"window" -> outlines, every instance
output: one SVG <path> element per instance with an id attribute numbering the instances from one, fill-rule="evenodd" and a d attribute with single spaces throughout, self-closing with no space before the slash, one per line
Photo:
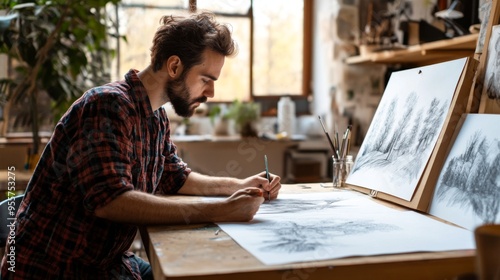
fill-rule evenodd
<path id="1" fill-rule="evenodd" d="M 290 95 L 307 95 L 309 91 L 308 86 L 310 82 L 310 46 L 310 30 L 304 27 L 310 19 L 310 0 L 196 0 L 123 0 L 116 10 L 118 33 L 127 37 L 125 41 L 117 42 L 118 55 L 114 61 L 114 78 L 119 80 L 130 68 L 143 69 L 149 64 L 151 42 L 161 17 L 170 14 L 188 14 L 190 7 L 199 11 L 207 10 L 215 13 L 219 22 L 227 23 L 231 26 L 234 38 L 238 45 L 238 53 L 235 57 L 227 58 L 220 77 L 215 86 L 215 96 L 211 101 L 230 102 L 236 99 L 244 101 L 259 97 Z"/>

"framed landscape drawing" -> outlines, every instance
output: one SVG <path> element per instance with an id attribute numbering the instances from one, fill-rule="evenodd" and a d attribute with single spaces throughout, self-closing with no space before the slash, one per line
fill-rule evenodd
<path id="1" fill-rule="evenodd" d="M 489 44 L 486 63 L 485 73 L 484 88 L 487 98 L 498 100 L 500 103 L 500 25 L 497 25 L 492 28 Z"/>
<path id="2" fill-rule="evenodd" d="M 465 120 L 448 155 L 438 180 L 434 193 L 429 213 L 435 216 L 446 220 L 473 231 L 479 225 L 490 223 L 500 223 L 500 131 L 497 126 L 500 121 L 500 115 L 494 114 L 470 114 L 464 116 Z"/>
<path id="3" fill-rule="evenodd" d="M 352 188 L 417 210 L 427 210 L 436 180 L 443 163 L 450 140 L 461 115 L 465 113 L 473 77 L 471 59 L 463 58 L 432 65 L 395 72 L 391 76 L 364 141 L 362 144 L 351 172 L 346 182 Z"/>
<path id="4" fill-rule="evenodd" d="M 469 105 L 470 112 L 488 113 L 499 114 L 500 112 L 500 87 L 498 83 L 499 60 L 500 58 L 498 54 L 500 41 L 500 30 L 498 25 L 500 22 L 500 1 L 495 0 L 491 2 L 489 14 L 489 18 L 485 28 L 481 27 L 485 31 L 481 30 L 485 35 L 482 54 L 481 55 L 475 82 L 473 88 L 473 94 L 471 94 Z"/>

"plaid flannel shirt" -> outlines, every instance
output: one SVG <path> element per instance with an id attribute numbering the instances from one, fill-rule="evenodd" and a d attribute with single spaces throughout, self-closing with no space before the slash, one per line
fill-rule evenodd
<path id="1" fill-rule="evenodd" d="M 30 181 L 23 201 L 17 214 L 15 244 L 15 272 L 8 272 L 7 255 L 2 259 L 2 279 L 140 279 L 138 268 L 127 259 L 132 255 L 127 252 L 137 232 L 137 226 L 114 222 L 96 217 L 94 213 L 95 209 L 105 205 L 124 192 L 135 190 L 151 193 L 176 193 L 184 183 L 191 170 L 176 154 L 176 147 L 170 138 L 169 122 L 165 110 L 161 108 L 153 112 L 145 89 L 138 77 L 136 70 L 130 70 L 124 80 L 91 89 L 75 102 L 57 124 L 50 140 L 45 149 Z"/>

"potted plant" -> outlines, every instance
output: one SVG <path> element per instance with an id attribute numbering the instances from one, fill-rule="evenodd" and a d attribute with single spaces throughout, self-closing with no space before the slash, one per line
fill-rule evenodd
<path id="1" fill-rule="evenodd" d="M 8 79 L 10 85 L 0 92 L 0 99 L 6 100 L 4 111 L 5 122 L 7 126 L 10 105 L 25 103 L 27 117 L 33 137 L 33 154 L 38 154 L 40 146 L 39 130 L 41 117 L 39 105 L 40 101 L 40 94 L 44 93 L 50 97 L 53 116 L 58 117 L 77 98 L 89 87 L 109 81 L 109 58 L 113 53 L 107 43 L 109 19 L 105 11 L 105 6 L 109 3 L 117 4 L 120 0 L 80 1 L 52 1 L 44 0 L 31 2 L 11 0 L 1 2 L 0 9 L 5 11 L 6 15 L 0 17 L 0 52 L 8 56 L 11 67 Z"/>
<path id="2" fill-rule="evenodd" d="M 216 136 L 226 136 L 231 134 L 229 113 L 225 104 L 219 105 L 221 104 L 215 104 L 211 106 L 208 115 L 213 128 L 213 134 Z"/>
<path id="3" fill-rule="evenodd" d="M 256 123 L 259 119 L 260 115 L 260 108 L 258 104 L 253 102 L 242 102 L 238 100 L 235 100 L 229 109 L 228 113 L 228 117 L 234 120 L 236 128 L 236 131 L 240 132 L 241 137 L 257 137 L 258 135 Z"/>

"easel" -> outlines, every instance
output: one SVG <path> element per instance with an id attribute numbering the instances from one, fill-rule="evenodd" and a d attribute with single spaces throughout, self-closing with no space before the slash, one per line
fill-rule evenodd
<path id="1" fill-rule="evenodd" d="M 456 93 L 452 105 L 452 110 L 448 116 L 435 148 L 424 171 L 411 200 L 407 201 L 382 192 L 378 192 L 364 187 L 350 185 L 351 188 L 368 194 L 374 197 L 393 202 L 399 205 L 420 211 L 427 212 L 434 192 L 434 188 L 452 142 L 461 123 L 462 114 L 475 113 L 500 114 L 500 100 L 491 99 L 487 97 L 486 87 L 483 87 L 484 79 L 488 60 L 488 48 L 493 26 L 500 24 L 500 0 L 492 0 L 491 3 L 489 16 L 484 18 L 489 20 L 486 25 L 481 28 L 485 28 L 484 44 L 482 54 L 476 54 L 474 58 L 470 58 L 463 74 L 457 86 Z"/>
<path id="2" fill-rule="evenodd" d="M 454 134 L 457 127 L 463 114 L 468 113 L 467 108 L 471 89 L 477 64 L 476 60 L 469 57 L 467 60 L 457 85 L 443 127 L 436 142 L 436 145 L 432 152 L 424 170 L 418 182 L 414 193 L 409 201 L 390 194 L 360 186 L 347 183 L 350 188 L 367 194 L 372 197 L 395 203 L 398 205 L 423 212 L 427 212 L 434 193 L 434 187 L 438 179 Z"/>
<path id="3" fill-rule="evenodd" d="M 488 56 L 488 48 L 493 26 L 500 24 L 500 0 L 492 0 L 488 23 L 487 26 L 483 49 L 481 54 L 477 54 L 479 57 L 479 63 L 474 80 L 474 83 L 471 91 L 468 108 L 470 113 L 485 113 L 500 114 L 500 100 L 491 99 L 487 96 L 487 92 L 484 86 L 484 79 Z"/>

